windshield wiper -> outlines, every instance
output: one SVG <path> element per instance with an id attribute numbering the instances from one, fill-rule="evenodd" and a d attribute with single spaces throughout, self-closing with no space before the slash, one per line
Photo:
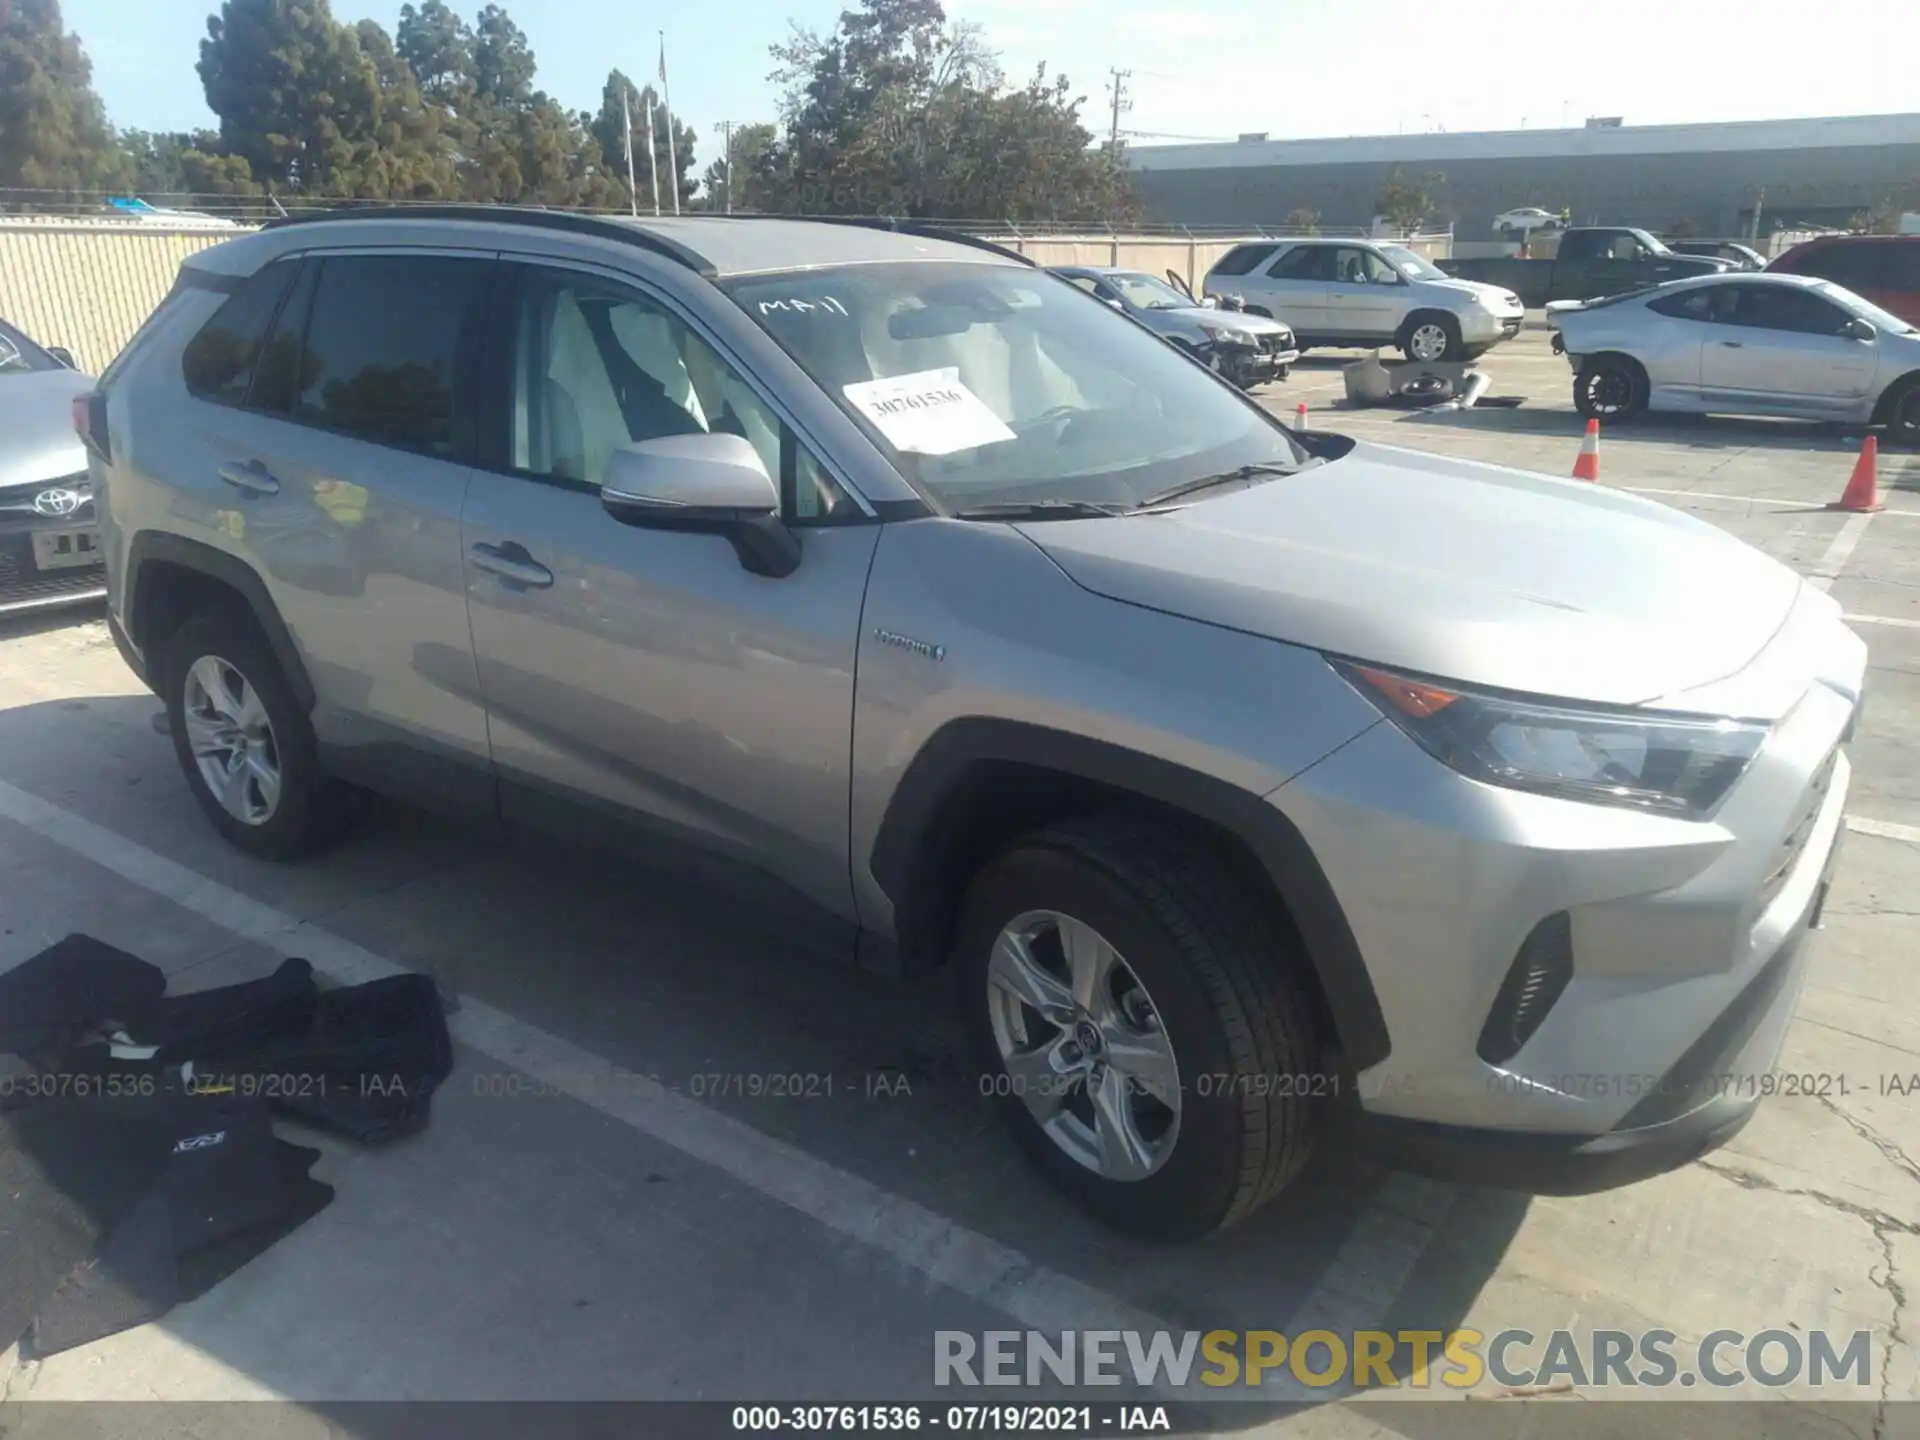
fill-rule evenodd
<path id="1" fill-rule="evenodd" d="M 1045 499 L 1030 501 L 986 503 L 963 508 L 953 512 L 955 519 L 1006 520 L 1031 519 L 1035 520 L 1108 517 L 1129 513 L 1129 507 L 1117 504 L 1065 499 Z"/>
<path id="2" fill-rule="evenodd" d="M 1295 474 L 1300 467 L 1294 465 L 1271 462 L 1263 462 L 1238 467 L 1234 469 L 1200 477 L 1184 482 L 1147 498 L 1134 507 L 1135 513 L 1211 489 L 1240 482 L 1250 482 L 1264 477 Z"/>

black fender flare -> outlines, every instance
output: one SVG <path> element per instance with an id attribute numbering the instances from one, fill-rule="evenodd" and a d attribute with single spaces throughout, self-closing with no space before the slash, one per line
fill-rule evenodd
<path id="1" fill-rule="evenodd" d="M 165 532 L 143 531 L 135 535 L 129 547 L 125 596 L 125 630 L 144 657 L 156 638 L 145 631 L 153 595 L 153 579 L 160 566 L 179 567 L 216 581 L 240 595 L 270 646 L 299 705 L 310 712 L 316 702 L 316 692 L 298 648 L 260 576 L 245 561 L 203 542 Z"/>
<path id="2" fill-rule="evenodd" d="M 877 884 L 898 909 L 938 879 L 926 871 L 940 862 L 926 842 L 947 803 L 981 767 L 1008 763 L 1056 772 L 1132 794 L 1214 824 L 1243 843 L 1266 872 L 1297 927 L 1332 1016 L 1344 1062 L 1354 1073 L 1380 1063 L 1392 1050 L 1378 999 L 1345 912 L 1305 838 L 1281 810 L 1256 794 L 1174 762 L 1106 742 L 1017 721 L 977 718 L 951 721 L 932 735 L 905 769 L 876 832 L 869 866 Z"/>

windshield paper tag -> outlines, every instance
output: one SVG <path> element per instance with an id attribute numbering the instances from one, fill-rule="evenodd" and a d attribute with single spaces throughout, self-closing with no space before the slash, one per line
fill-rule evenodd
<path id="1" fill-rule="evenodd" d="M 888 441 L 903 452 L 942 455 L 1017 438 L 1011 430 L 959 378 L 958 367 L 947 367 L 843 386 L 846 398 L 874 423 Z"/>

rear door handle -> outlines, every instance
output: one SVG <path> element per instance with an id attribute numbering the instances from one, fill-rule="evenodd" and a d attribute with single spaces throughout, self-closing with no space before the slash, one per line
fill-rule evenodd
<path id="1" fill-rule="evenodd" d="M 276 478 L 258 461 L 251 460 L 242 462 L 229 462 L 221 466 L 217 472 L 220 479 L 226 483 L 249 493 L 271 495 L 279 493 L 280 485 Z"/>
<path id="2" fill-rule="evenodd" d="M 548 568 L 533 560 L 524 547 L 515 542 L 506 542 L 499 545 L 476 543 L 469 549 L 474 566 L 512 583 L 531 588 L 548 588 L 554 583 L 554 575 Z"/>
<path id="3" fill-rule="evenodd" d="M 1729 341 L 1723 341 L 1718 342 L 1723 348 L 1744 348 L 1743 342 Z"/>

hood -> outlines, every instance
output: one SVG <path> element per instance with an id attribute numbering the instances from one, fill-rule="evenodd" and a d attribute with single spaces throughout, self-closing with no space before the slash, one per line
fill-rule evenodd
<path id="1" fill-rule="evenodd" d="M 1517 298 L 1510 287 L 1486 282 L 1480 282 L 1449 277 L 1444 279 L 1424 279 L 1413 282 L 1419 286 L 1504 301 L 1510 297 Z"/>
<path id="2" fill-rule="evenodd" d="M 0 375 L 0 487 L 40 483 L 81 473 L 88 469 L 86 450 L 74 431 L 70 409 L 70 399 L 91 389 L 95 381 L 79 371 L 64 369 Z"/>
<path id="3" fill-rule="evenodd" d="M 1291 327 L 1277 320 L 1240 311 L 1195 306 L 1178 310 L 1154 312 L 1165 315 L 1178 316 L 1184 321 L 1196 324 L 1203 322 L 1216 328 L 1251 334 L 1267 334 L 1289 332 Z"/>
<path id="4" fill-rule="evenodd" d="M 1745 666 L 1780 629 L 1802 586 L 1798 576 L 1766 555 L 1681 512 L 1618 492 L 1499 467 L 1361 443 L 1340 460 L 1161 514 L 1027 524 L 1019 527 L 1082 587 L 1105 597 L 1324 651 L 1472 684 L 1602 703 L 1639 704 L 1731 675 Z"/>

